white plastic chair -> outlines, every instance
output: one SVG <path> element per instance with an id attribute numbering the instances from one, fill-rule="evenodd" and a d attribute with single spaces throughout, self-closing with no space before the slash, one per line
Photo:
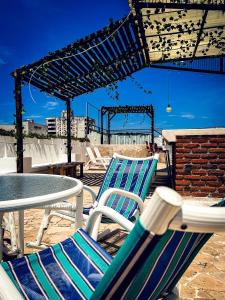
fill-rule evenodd
<path id="1" fill-rule="evenodd" d="M 95 157 L 95 155 L 93 153 L 91 148 L 90 147 L 86 147 L 86 150 L 89 157 L 89 161 L 87 163 L 85 167 L 87 169 L 94 167 L 94 168 L 98 167 L 96 168 L 104 168 L 106 170 L 109 163 L 109 161 L 107 162 L 102 158 Z"/>

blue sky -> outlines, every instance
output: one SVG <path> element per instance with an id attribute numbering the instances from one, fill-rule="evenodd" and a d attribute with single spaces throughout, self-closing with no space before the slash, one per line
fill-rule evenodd
<path id="1" fill-rule="evenodd" d="M 16 68 L 33 62 L 50 52 L 58 49 L 107 25 L 110 18 L 119 19 L 129 13 L 128 0 L 115 0 L 111 1 L 99 0 L 93 1 L 69 0 L 65 1 L 57 0 L 1 0 L 0 25 L 0 123 L 10 123 L 14 122 L 15 105 L 13 94 L 13 79 L 9 74 Z M 71 105 L 75 115 L 85 115 L 85 105 L 87 101 L 98 107 L 117 105 L 144 105 L 153 104 L 155 111 L 155 117 L 156 127 L 161 129 L 184 128 L 195 128 L 221 126 L 225 126 L 225 76 L 152 69 L 148 68 L 137 72 L 134 76 L 145 88 L 151 90 L 152 94 L 146 94 L 135 85 L 130 78 L 118 84 L 120 96 L 118 101 L 111 99 L 107 94 L 106 89 L 98 89 L 93 93 L 75 98 Z M 26 112 L 23 118 L 32 118 L 37 122 L 43 123 L 46 117 L 59 115 L 64 106 L 63 101 L 47 96 L 32 87 L 32 92 L 36 102 L 35 104 L 29 94 L 28 88 L 23 89 L 23 99 Z M 141 115 L 129 115 L 128 120 L 122 115 L 114 118 L 112 122 L 112 128 L 148 128 L 149 120 Z M 97 118 L 97 111 L 90 107 L 90 116 Z M 165 110 L 168 103 L 172 105 L 172 111 L 169 115 Z"/>

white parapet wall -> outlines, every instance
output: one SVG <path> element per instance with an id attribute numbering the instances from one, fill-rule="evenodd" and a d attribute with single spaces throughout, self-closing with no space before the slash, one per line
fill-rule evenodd
<path id="1" fill-rule="evenodd" d="M 28 172 L 32 171 L 31 168 L 36 168 L 49 165 L 50 164 L 58 163 L 67 161 L 67 156 L 66 139 L 46 139 L 28 138 L 24 138 L 24 172 Z M 14 137 L 6 136 L 0 136 L 0 173 L 16 172 L 16 141 Z M 85 161 L 86 157 L 85 156 L 86 143 L 82 143 L 78 141 L 72 141 L 72 161 Z"/>

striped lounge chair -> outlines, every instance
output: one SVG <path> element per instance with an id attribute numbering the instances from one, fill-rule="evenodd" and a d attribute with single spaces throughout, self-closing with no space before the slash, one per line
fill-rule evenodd
<path id="1" fill-rule="evenodd" d="M 156 189 L 152 199 L 147 206 L 115 257 L 111 257 L 106 251 L 83 230 L 79 229 L 72 237 L 54 246 L 46 249 L 36 254 L 32 254 L 9 262 L 3 262 L 0 266 L 0 298 L 4 299 L 63 299 L 156 299 L 160 298 L 167 299 L 177 299 L 173 291 L 175 286 L 200 249 L 210 237 L 214 231 L 225 231 L 225 208 L 217 207 L 207 207 L 183 206 L 181 197 L 174 191 L 168 188 L 162 187 Z M 89 223 L 95 221 L 95 213 L 90 216 Z M 218 206 L 225 206 L 225 201 L 221 201 Z"/>
<path id="2" fill-rule="evenodd" d="M 154 156 L 143 158 L 134 158 L 123 156 L 118 154 L 114 154 L 110 162 L 97 195 L 94 190 L 89 187 L 84 185 L 84 189 L 91 193 L 93 201 L 93 204 L 89 207 L 83 209 L 84 220 L 88 218 L 90 211 L 100 206 L 110 207 L 128 220 L 134 220 L 143 209 L 143 204 L 150 186 L 150 183 L 156 169 L 159 156 L 156 153 Z M 32 247 L 41 247 L 41 242 L 44 232 L 48 225 L 51 217 L 56 216 L 67 219 L 75 223 L 74 212 L 74 205 L 65 204 L 70 207 L 66 210 L 59 210 L 64 204 L 62 203 L 52 205 L 46 207 L 43 219 L 39 231 L 37 235 L 36 242 L 27 244 Z M 110 188 L 110 192 L 106 198 L 102 197 L 103 193 Z M 110 222 L 109 218 L 103 218 L 103 221 Z M 112 216 L 111 221 L 118 221 Z M 132 198 L 129 198 L 130 193 L 132 193 Z M 124 194 L 121 194 L 121 190 L 123 190 Z M 119 189 L 119 194 L 117 193 L 117 189 Z M 135 199 L 133 194 L 136 194 Z M 57 211 L 54 210 L 58 207 Z M 123 222 L 121 224 L 123 227 Z"/>

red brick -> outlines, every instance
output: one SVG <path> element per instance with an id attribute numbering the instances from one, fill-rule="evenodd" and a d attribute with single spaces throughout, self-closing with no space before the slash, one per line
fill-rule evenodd
<path id="1" fill-rule="evenodd" d="M 223 170 L 209 170 L 208 173 L 210 175 L 217 175 L 221 176 L 225 173 L 224 172 Z"/>
<path id="2" fill-rule="evenodd" d="M 224 147 L 225 149 L 225 143 L 218 143 L 218 147 Z"/>
<path id="3" fill-rule="evenodd" d="M 208 194 L 209 193 L 203 192 L 193 192 L 192 195 L 196 197 L 206 197 Z"/>
<path id="4" fill-rule="evenodd" d="M 218 165 L 218 168 L 222 170 L 225 170 L 225 164 L 220 164 L 222 165 Z"/>
<path id="5" fill-rule="evenodd" d="M 194 180 L 200 180 L 201 178 L 201 176 L 199 175 L 187 175 L 186 174 L 185 179 Z"/>
<path id="6" fill-rule="evenodd" d="M 192 162 L 194 164 L 207 164 L 208 160 L 206 159 L 193 159 Z"/>
<path id="7" fill-rule="evenodd" d="M 217 176 L 201 176 L 201 180 L 204 181 L 216 181 L 218 179 Z"/>
<path id="8" fill-rule="evenodd" d="M 190 143 L 190 139 L 187 139 L 187 137 L 183 138 L 181 137 L 177 137 L 177 143 L 176 144 L 180 143 L 184 144 L 185 143 L 189 144 Z"/>
<path id="9" fill-rule="evenodd" d="M 177 142 L 176 144 L 176 148 L 184 148 L 184 145 L 188 145 L 185 143 L 181 143 Z"/>
<path id="10" fill-rule="evenodd" d="M 208 143 L 208 138 L 201 138 L 203 137 L 200 138 L 196 137 L 191 139 L 192 143 Z"/>
<path id="11" fill-rule="evenodd" d="M 223 193 L 219 193 L 217 190 L 216 192 L 210 193 L 210 197 L 219 198 L 223 198 L 224 196 L 224 194 Z"/>
<path id="12" fill-rule="evenodd" d="M 192 166 L 192 170 L 199 169 L 203 168 L 202 167 L 202 165 L 198 164 L 193 164 Z"/>
<path id="13" fill-rule="evenodd" d="M 176 175 L 176 179 L 178 180 L 183 179 L 184 176 L 182 175 Z"/>
<path id="14" fill-rule="evenodd" d="M 220 153 L 219 156 L 220 159 L 225 159 L 225 153 Z"/>
<path id="15" fill-rule="evenodd" d="M 181 169 L 184 168 L 184 164 L 181 164 L 177 163 L 176 166 L 177 169 Z"/>
<path id="16" fill-rule="evenodd" d="M 194 185 L 193 187 L 193 184 L 190 188 L 190 190 L 196 192 L 201 191 L 201 186 L 199 185 Z"/>
<path id="17" fill-rule="evenodd" d="M 209 147 L 208 152 L 213 153 L 224 153 L 224 149 L 220 148 L 210 148 Z"/>
<path id="18" fill-rule="evenodd" d="M 208 149 L 206 148 L 199 148 L 197 149 L 192 149 L 192 153 L 207 153 L 208 151 Z"/>
<path id="19" fill-rule="evenodd" d="M 216 142 L 221 143 L 225 143 L 225 137 L 218 137 L 216 138 L 210 138 L 210 142 Z"/>
<path id="20" fill-rule="evenodd" d="M 225 186 L 221 186 L 223 187 L 219 187 L 218 190 L 220 192 L 224 192 L 225 194 Z M 223 195 L 223 197 L 224 197 L 224 196 Z"/>
<path id="21" fill-rule="evenodd" d="M 188 149 L 180 148 L 176 148 L 176 153 L 190 153 L 190 150 Z"/>
<path id="22" fill-rule="evenodd" d="M 176 172 L 177 175 L 175 176 L 180 175 L 185 175 L 186 174 L 184 170 L 183 169 L 180 169 L 176 170 Z"/>
<path id="23" fill-rule="evenodd" d="M 220 185 L 222 184 L 217 181 L 206 181 L 206 183 L 205 181 L 206 185 L 213 187 L 217 187 L 222 186 Z"/>
<path id="24" fill-rule="evenodd" d="M 176 180 L 176 185 L 179 185 L 186 186 L 190 184 L 190 181 L 188 180 Z"/>
<path id="25" fill-rule="evenodd" d="M 218 169 L 218 164 L 212 164 L 208 163 L 208 164 L 204 166 L 204 169 L 210 170 L 214 170 Z"/>
<path id="26" fill-rule="evenodd" d="M 210 148 L 217 147 L 217 143 L 202 143 L 201 146 L 201 148 Z"/>
<path id="27" fill-rule="evenodd" d="M 202 191 L 206 191 L 211 192 L 215 191 L 215 187 L 203 186 L 204 187 L 200 187 L 201 192 Z"/>
<path id="28" fill-rule="evenodd" d="M 188 144 L 184 144 L 184 147 L 187 148 L 194 149 L 192 148 L 197 148 L 201 145 L 198 143 L 190 143 Z"/>
<path id="29" fill-rule="evenodd" d="M 191 192 L 187 191 L 184 191 L 179 193 L 183 196 L 191 196 L 192 195 Z"/>
<path id="30" fill-rule="evenodd" d="M 200 158 L 200 154 L 184 154 L 185 158 L 190 158 L 190 159 L 194 158 L 198 159 L 196 158 Z"/>
<path id="31" fill-rule="evenodd" d="M 182 163 L 187 164 L 185 163 L 190 163 L 190 159 L 184 158 L 180 158 L 176 159 L 176 162 L 177 164 Z"/>
<path id="32" fill-rule="evenodd" d="M 176 191 L 183 191 L 183 186 L 176 186 Z"/>
<path id="33" fill-rule="evenodd" d="M 194 186 L 205 186 L 206 185 L 204 181 L 196 180 L 197 181 L 192 181 L 191 185 Z"/>
<path id="34" fill-rule="evenodd" d="M 213 153 L 206 153 L 208 154 L 203 154 L 202 153 L 201 158 L 205 159 L 204 158 L 210 159 L 211 162 L 211 159 L 215 159 L 219 156 L 217 154 Z"/>
<path id="35" fill-rule="evenodd" d="M 207 173 L 207 171 L 205 170 L 192 170 L 192 174 L 197 175 L 206 175 Z"/>
<path id="36" fill-rule="evenodd" d="M 210 160 L 210 163 L 215 164 L 225 164 L 225 159 L 221 159 L 217 158 L 219 159 L 214 159 Z"/>

